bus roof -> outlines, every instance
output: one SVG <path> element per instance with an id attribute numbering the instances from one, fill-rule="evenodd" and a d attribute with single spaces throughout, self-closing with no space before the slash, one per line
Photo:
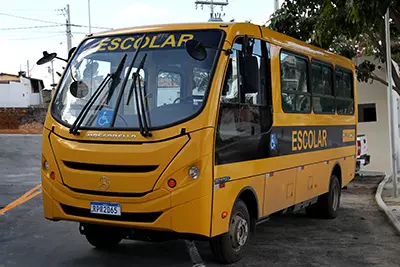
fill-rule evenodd
<path id="1" fill-rule="evenodd" d="M 337 64 L 345 65 L 344 67 L 354 66 L 352 60 L 321 48 L 304 42 L 284 34 L 275 31 L 263 26 L 246 22 L 204 22 L 200 23 L 186 23 L 164 24 L 143 26 L 124 28 L 100 32 L 90 36 L 98 37 L 112 35 L 120 35 L 133 33 L 148 32 L 153 32 L 169 30 L 178 30 L 201 29 L 220 29 L 229 32 L 231 31 L 236 32 L 237 28 L 252 27 L 260 28 L 264 39 L 285 49 L 300 53 L 320 59 L 327 58 Z"/>

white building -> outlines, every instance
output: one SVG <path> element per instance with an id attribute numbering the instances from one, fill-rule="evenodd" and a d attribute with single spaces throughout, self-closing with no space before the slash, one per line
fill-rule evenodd
<path id="1" fill-rule="evenodd" d="M 372 83 L 367 83 L 357 82 L 358 96 L 358 110 L 359 117 L 358 130 L 358 134 L 366 134 L 368 141 L 368 149 L 371 156 L 371 161 L 369 165 L 361 167 L 361 170 L 366 171 L 383 172 L 391 176 L 392 172 L 391 141 L 389 118 L 390 118 L 388 100 L 388 87 L 379 82 L 375 81 Z M 397 166 L 400 168 L 400 119 L 399 113 L 400 103 L 400 96 L 393 90 L 393 110 L 395 126 L 395 136 L 397 159 Z M 358 64 L 365 60 L 369 60 L 382 68 L 376 70 L 375 73 L 384 80 L 387 80 L 386 75 L 385 65 L 376 60 L 372 57 L 357 58 L 355 63 Z M 394 69 L 391 71 L 399 71 Z"/>
<path id="2" fill-rule="evenodd" d="M 41 93 L 44 87 L 43 81 L 42 80 L 26 77 L 23 75 L 17 75 L 2 73 L 0 73 L 0 107 L 11 107 L 20 108 L 32 106 L 39 105 L 43 104 Z"/>

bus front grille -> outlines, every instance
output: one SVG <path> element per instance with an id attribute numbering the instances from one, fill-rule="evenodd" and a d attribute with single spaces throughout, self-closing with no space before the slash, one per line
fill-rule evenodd
<path id="1" fill-rule="evenodd" d="M 104 172 L 127 173 L 142 173 L 155 171 L 158 167 L 158 165 L 110 165 L 98 164 L 86 163 L 67 161 L 63 161 L 64 165 L 72 169 L 89 171 Z"/>

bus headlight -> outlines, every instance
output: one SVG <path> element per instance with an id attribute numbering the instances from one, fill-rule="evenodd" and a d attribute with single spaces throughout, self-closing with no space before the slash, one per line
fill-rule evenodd
<path id="1" fill-rule="evenodd" d="M 47 171 L 49 170 L 49 165 L 46 159 L 43 164 L 44 169 Z"/>
<path id="2" fill-rule="evenodd" d="M 188 172 L 189 176 L 193 179 L 197 179 L 198 178 L 200 174 L 200 170 L 195 166 L 191 166 L 193 167 L 190 167 Z"/>

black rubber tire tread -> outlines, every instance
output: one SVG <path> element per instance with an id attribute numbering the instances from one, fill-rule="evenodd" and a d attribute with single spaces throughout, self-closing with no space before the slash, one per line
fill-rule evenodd
<path id="1" fill-rule="evenodd" d="M 241 250 L 237 252 L 233 250 L 228 232 L 221 235 L 214 237 L 210 239 L 210 246 L 212 253 L 214 257 L 217 262 L 225 264 L 229 264 L 234 263 L 240 260 L 243 256 L 245 250 L 250 238 L 250 231 L 246 243 Z M 231 216 L 233 216 L 239 209 L 246 218 L 249 228 L 251 222 L 249 213 L 246 204 L 242 200 L 238 200 L 235 204 L 232 211 Z"/>
<path id="2" fill-rule="evenodd" d="M 341 189 L 339 179 L 335 176 L 337 175 L 332 174 L 331 177 L 330 181 L 329 190 L 328 192 L 318 197 L 317 203 L 314 204 L 308 207 L 306 207 L 306 210 L 307 216 L 312 217 L 329 219 L 333 219 L 337 217 L 340 204 Z M 336 184 L 339 191 L 339 195 L 338 206 L 336 210 L 334 210 L 332 206 L 332 202 L 333 186 Z"/>
<path id="3" fill-rule="evenodd" d="M 108 249 L 112 248 L 116 246 L 121 242 L 122 238 L 122 237 L 118 231 L 114 228 L 106 226 L 98 225 L 92 225 L 86 224 L 84 230 L 85 236 L 88 242 L 93 246 L 99 249 Z"/>

